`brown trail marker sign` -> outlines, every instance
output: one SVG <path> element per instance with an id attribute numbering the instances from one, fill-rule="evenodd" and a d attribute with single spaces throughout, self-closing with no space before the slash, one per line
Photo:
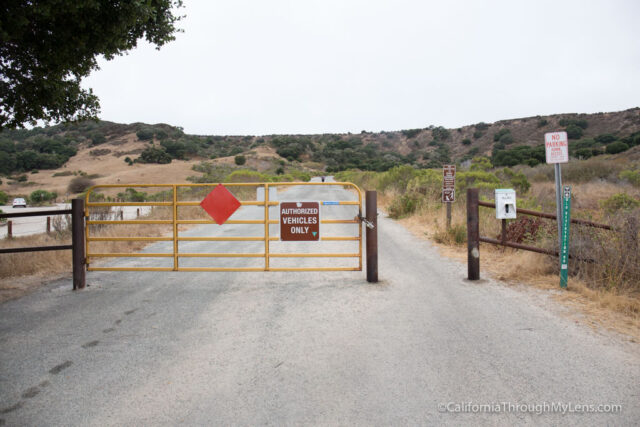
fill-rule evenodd
<path id="1" fill-rule="evenodd" d="M 320 221 L 319 214 L 319 202 L 282 202 L 280 205 L 280 237 L 281 241 L 319 241 L 320 237 L 319 228 Z"/>
<path id="2" fill-rule="evenodd" d="M 442 202 L 446 203 L 447 211 L 447 228 L 450 228 L 451 224 L 451 203 L 455 202 L 455 183 L 456 165 L 443 165 L 443 179 L 442 198 Z"/>

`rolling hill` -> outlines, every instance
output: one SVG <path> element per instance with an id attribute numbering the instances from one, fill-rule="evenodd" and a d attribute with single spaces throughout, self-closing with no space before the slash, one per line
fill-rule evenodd
<path id="1" fill-rule="evenodd" d="M 179 127 L 162 124 L 149 125 L 144 123 L 122 124 L 103 121 L 94 121 L 18 130 L 5 130 L 0 133 L 0 172 L 3 176 L 0 189 L 12 195 L 27 194 L 39 188 L 65 195 L 70 180 L 79 175 L 87 176 L 97 183 L 150 183 L 183 182 L 191 176 L 202 174 L 193 168 L 205 161 L 216 167 L 243 168 L 276 174 L 294 170 L 320 174 L 355 168 L 382 171 L 400 164 L 409 164 L 423 168 L 432 168 L 453 162 L 462 163 L 476 156 L 488 156 L 496 166 L 533 165 L 544 161 L 542 145 L 544 132 L 565 130 L 569 133 L 571 152 L 575 158 L 586 158 L 604 153 L 640 156 L 640 107 L 623 111 L 591 114 L 564 114 L 504 120 L 493 123 L 479 123 L 453 129 L 431 126 L 423 128 L 353 134 L 280 135 L 246 136 L 188 135 Z M 245 159 L 246 163 L 236 166 L 236 155 Z"/>

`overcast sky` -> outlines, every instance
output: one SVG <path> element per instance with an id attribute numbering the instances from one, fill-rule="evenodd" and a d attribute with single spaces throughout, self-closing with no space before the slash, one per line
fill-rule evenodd
<path id="1" fill-rule="evenodd" d="M 119 122 L 166 123 L 183 127 L 190 134 L 248 134 L 350 132 L 392 130 L 440 125 L 447 127 L 553 113 L 615 111 L 640 106 L 640 0 L 501 0 L 491 1 L 411 0 L 185 0 L 183 33 L 159 51 L 143 42 L 126 56 L 100 62 L 101 68 L 85 80 L 85 86 L 94 88 L 102 103 L 101 119 Z"/>

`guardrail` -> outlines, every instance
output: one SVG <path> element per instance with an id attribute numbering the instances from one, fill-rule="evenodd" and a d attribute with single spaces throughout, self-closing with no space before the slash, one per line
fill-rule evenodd
<path id="1" fill-rule="evenodd" d="M 470 188 L 467 191 L 467 232 L 468 254 L 468 280 L 477 280 L 480 278 L 479 263 L 479 243 L 481 242 L 539 253 L 554 256 L 559 256 L 559 251 L 546 249 L 509 241 L 507 240 L 506 231 L 506 219 L 501 220 L 501 240 L 480 236 L 479 229 L 479 207 L 495 208 L 495 203 L 480 201 L 478 189 Z M 608 230 L 615 230 L 610 225 L 602 224 L 586 220 L 572 218 L 569 222 L 580 225 Z M 540 212 L 524 209 L 518 209 L 516 213 L 520 214 L 555 220 L 557 221 L 557 215 L 550 213 Z M 577 257 L 569 255 L 570 258 L 585 262 L 594 262 L 596 260 Z"/>
<path id="2" fill-rule="evenodd" d="M 0 249 L 0 254 L 48 251 L 65 250 L 72 250 L 73 282 L 73 289 L 81 289 L 85 287 L 86 279 L 85 269 L 84 222 L 84 199 L 73 199 L 71 209 L 16 213 L 4 213 L 0 214 L 0 218 L 8 218 L 40 216 L 66 215 L 71 214 L 72 241 L 72 245 L 57 245 L 26 247 L 12 248 L 4 248 Z"/>

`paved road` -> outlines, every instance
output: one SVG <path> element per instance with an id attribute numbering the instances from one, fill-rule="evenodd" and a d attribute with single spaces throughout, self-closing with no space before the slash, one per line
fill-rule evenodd
<path id="1" fill-rule="evenodd" d="M 33 294 L 0 305 L 0 425 L 102 425 L 321 424 L 325 425 L 468 424 L 637 425 L 640 421 L 640 354 L 638 345 L 579 325 L 543 292 L 513 289 L 488 281 L 473 283 L 464 281 L 466 266 L 441 258 L 428 242 L 419 241 L 397 224 L 381 216 L 379 226 L 381 284 L 367 284 L 362 272 L 309 273 L 135 273 L 94 272 L 88 275 L 91 286 L 86 291 L 71 293 L 69 281 L 57 282 Z M 440 405 L 450 402 L 533 404 L 556 402 L 579 404 L 622 404 L 621 414 L 446 413 Z M 293 188 L 281 197 L 328 200 L 353 197 L 344 190 Z M 241 233 L 235 226 L 212 227 L 189 231 L 189 233 Z M 156 252 L 167 247 L 155 244 L 146 251 Z M 256 208 L 239 215 L 259 215 Z M 334 207 L 323 215 L 338 215 Z M 132 261 L 120 260 L 112 265 L 124 265 Z M 237 259 L 236 264 L 259 261 Z M 297 260 L 297 266 L 315 260 Z"/>
<path id="2" fill-rule="evenodd" d="M 11 218 L 12 223 L 12 232 L 13 236 L 23 236 L 46 233 L 47 216 L 34 216 L 32 217 L 21 217 Z M 3 213 L 17 213 L 41 211 L 58 210 L 70 209 L 71 205 L 63 203 L 58 203 L 53 206 L 39 207 L 15 208 L 11 206 L 0 206 Z M 123 213 L 123 219 L 135 219 L 137 215 L 136 207 L 122 207 Z M 0 239 L 7 237 L 7 228 L 6 223 L 0 224 Z M 143 215 L 150 209 L 147 207 L 140 207 L 141 214 Z M 61 221 L 65 221 L 64 216 Z"/>

